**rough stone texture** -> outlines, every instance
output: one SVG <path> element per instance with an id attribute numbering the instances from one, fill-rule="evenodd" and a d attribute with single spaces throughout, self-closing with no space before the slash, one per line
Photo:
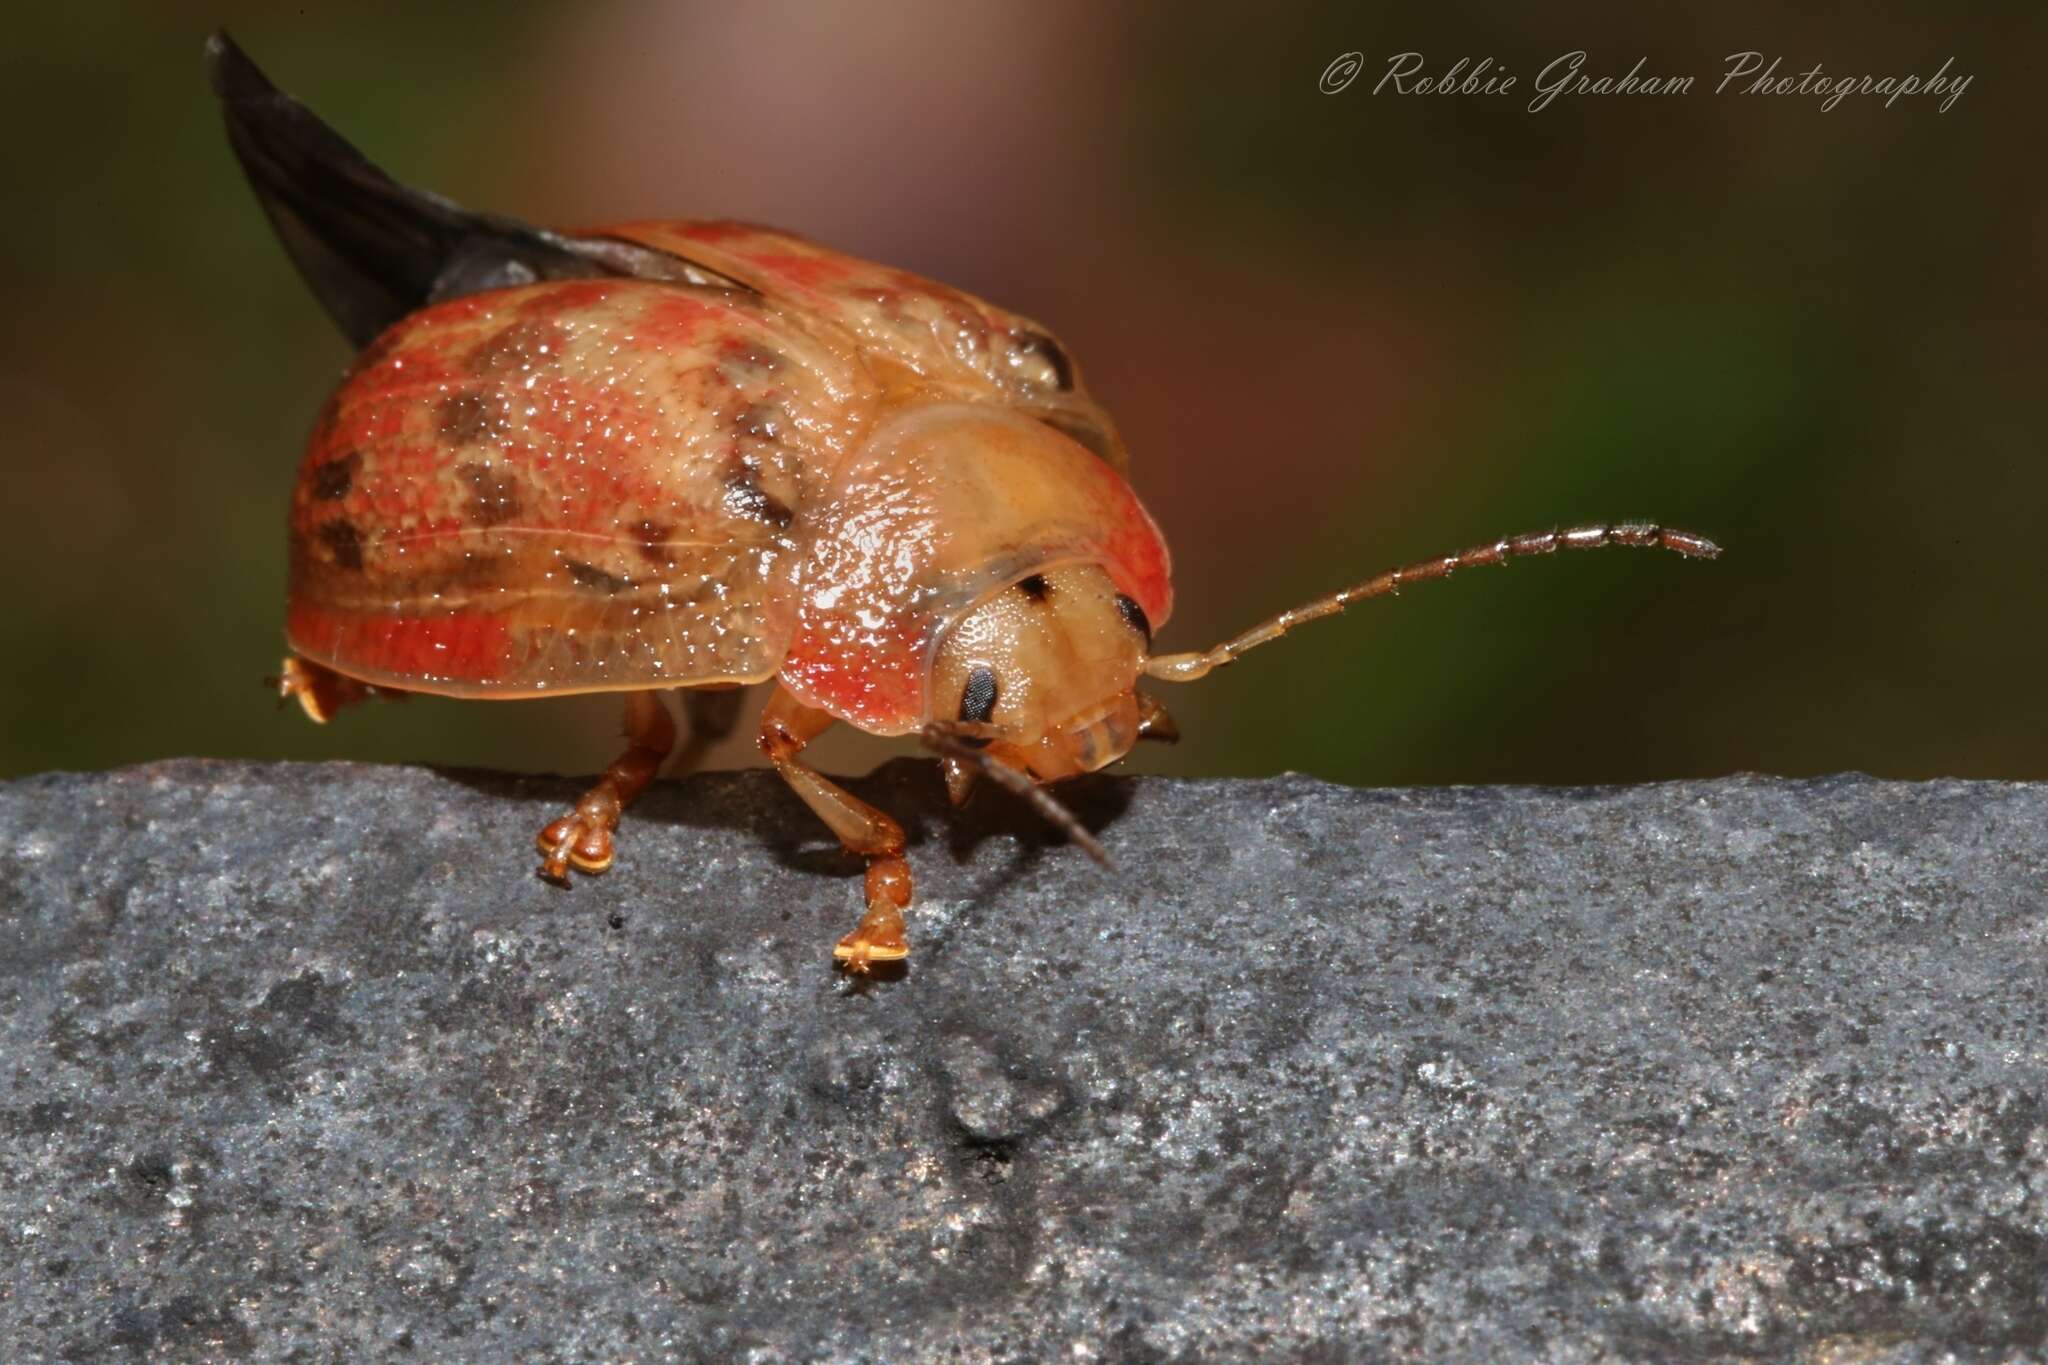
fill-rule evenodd
<path id="1" fill-rule="evenodd" d="M 1112 880 L 991 792 L 955 820 L 928 765 L 893 764 L 857 787 L 907 818 L 922 892 L 909 973 L 858 985 L 834 974 L 827 950 L 855 918 L 858 876 L 797 803 L 763 772 L 664 783 L 627 823 L 618 867 L 565 893 L 533 878 L 528 841 L 574 785 L 453 771 L 184 763 L 0 784 L 0 1312 L 8 1359 L 651 1359 L 1672 1358 L 1748 1353 L 1874 1360 L 2048 1351 L 2048 786 L 1742 779 L 1619 790 L 1352 791 L 1293 776 L 1260 782 L 1086 781 L 1071 794 L 1126 870 Z"/>

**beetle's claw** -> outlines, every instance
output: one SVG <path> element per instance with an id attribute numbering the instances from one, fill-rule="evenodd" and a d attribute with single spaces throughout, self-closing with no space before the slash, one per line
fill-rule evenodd
<path id="1" fill-rule="evenodd" d="M 544 860 L 538 874 L 543 878 L 567 886 L 570 868 L 589 874 L 597 874 L 606 871 L 613 861 L 614 847 L 610 831 L 573 815 L 560 818 L 546 826 L 537 837 L 536 845 Z"/>
<path id="2" fill-rule="evenodd" d="M 909 956 L 908 945 L 900 943 L 891 945 L 863 941 L 859 933 L 846 935 L 835 947 L 834 956 L 851 975 L 868 976 L 876 964 L 902 961 Z"/>
<path id="3" fill-rule="evenodd" d="M 899 908 L 885 903 L 870 906 L 855 930 L 841 939 L 835 947 L 834 956 L 850 974 L 861 976 L 869 974 L 875 964 L 901 961 L 910 954 L 906 940 L 904 919 Z"/>

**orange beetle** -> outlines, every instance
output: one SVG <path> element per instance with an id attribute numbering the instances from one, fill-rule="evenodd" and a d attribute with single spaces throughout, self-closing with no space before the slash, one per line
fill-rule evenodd
<path id="1" fill-rule="evenodd" d="M 1562 547 L 1657 546 L 1695 557 L 1718 553 L 1705 538 L 1653 525 L 1600 526 L 1514 537 L 1387 573 L 1279 616 L 1207 652 L 1156 655 L 1150 637 L 1172 610 L 1167 546 L 1128 483 L 1125 446 L 1058 343 L 1037 324 L 931 280 L 836 253 L 775 230 L 728 222 L 649 221 L 563 234 L 464 209 L 396 183 L 267 79 L 225 35 L 214 36 L 207 62 L 235 150 L 267 214 L 319 298 L 362 352 L 317 420 L 292 497 L 284 691 L 317 722 L 374 691 L 508 699 L 597 691 L 625 693 L 627 748 L 573 809 L 538 834 L 544 876 L 605 870 L 622 810 L 649 784 L 676 741 L 660 692 L 685 690 L 693 741 L 729 732 L 736 687 L 775 680 L 759 743 L 792 788 L 867 866 L 865 915 L 834 952 L 853 971 L 903 957 L 911 882 L 900 825 L 806 765 L 801 751 L 836 720 L 879 735 L 916 734 L 938 754 L 956 803 L 982 774 L 1025 796 L 1101 862 L 1104 852 L 1040 785 L 1105 766 L 1142 738 L 1174 739 L 1173 723 L 1137 680 L 1189 681 L 1299 624 L 1414 581 Z"/>

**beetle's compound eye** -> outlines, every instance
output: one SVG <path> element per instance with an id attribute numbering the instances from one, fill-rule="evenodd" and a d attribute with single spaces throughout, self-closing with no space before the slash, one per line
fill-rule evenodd
<path id="1" fill-rule="evenodd" d="M 987 723 L 993 715 L 998 693 L 997 679 L 993 670 L 985 665 L 972 669 L 962 695 L 959 714 L 960 720 L 975 724 Z"/>
<path id="2" fill-rule="evenodd" d="M 1036 388 L 1068 392 L 1074 388 L 1074 375 L 1072 362 L 1057 341 L 1042 332 L 1021 329 L 1011 334 L 1010 365 L 1025 382 Z"/>
<path id="3" fill-rule="evenodd" d="M 1149 619 L 1143 609 L 1135 600 L 1124 594 L 1118 593 L 1115 599 L 1116 606 L 1125 623 L 1135 631 L 1142 635 L 1149 649 L 1152 637 L 1152 630 Z"/>

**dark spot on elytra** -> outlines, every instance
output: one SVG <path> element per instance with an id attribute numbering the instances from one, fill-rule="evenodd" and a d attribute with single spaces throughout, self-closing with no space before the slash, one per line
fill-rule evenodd
<path id="1" fill-rule="evenodd" d="M 489 395 L 479 391 L 466 391 L 447 395 L 436 407 L 437 428 L 442 438 L 455 445 L 461 446 L 497 440 L 505 434 L 508 423 L 503 407 Z"/>
<path id="2" fill-rule="evenodd" d="M 349 493 L 362 461 L 360 453 L 352 450 L 343 456 L 325 461 L 314 467 L 310 481 L 311 496 L 316 500 L 333 501 L 341 499 Z"/>
<path id="3" fill-rule="evenodd" d="M 1029 330 L 1019 330 L 1013 334 L 1013 339 L 1019 351 L 1026 354 L 1035 354 L 1044 360 L 1053 371 L 1057 389 L 1063 392 L 1072 391 L 1074 379 L 1072 362 L 1058 342 L 1046 334 Z"/>
<path id="4" fill-rule="evenodd" d="M 1127 625 L 1142 635 L 1149 647 L 1152 636 L 1152 628 L 1145 612 L 1135 600 L 1119 592 L 1114 599 L 1118 610 Z"/>
<path id="5" fill-rule="evenodd" d="M 554 320 L 527 318 L 513 323 L 499 331 L 470 354 L 465 367 L 473 374 L 502 374 L 555 364 L 563 358 L 568 338 L 566 328 Z"/>
<path id="6" fill-rule="evenodd" d="M 763 402 L 751 404 L 737 412 L 732 419 L 734 428 L 741 436 L 773 441 L 779 440 L 786 432 L 789 418 L 786 411 L 779 403 Z"/>
<path id="7" fill-rule="evenodd" d="M 319 525 L 316 533 L 338 567 L 359 572 L 363 567 L 360 533 L 353 524 L 343 519 Z"/>
<path id="8" fill-rule="evenodd" d="M 773 349 L 754 341 L 737 341 L 724 346 L 720 359 L 722 368 L 730 375 L 742 378 L 759 378 L 780 371 L 787 363 L 787 357 Z"/>
<path id="9" fill-rule="evenodd" d="M 1050 586 L 1042 574 L 1033 574 L 1017 582 L 1016 586 L 1027 598 L 1035 602 L 1044 602 L 1049 598 Z"/>
<path id="10" fill-rule="evenodd" d="M 642 520 L 630 528 L 637 542 L 638 552 L 643 560 L 654 567 L 673 568 L 676 562 L 667 543 L 674 530 L 670 527 L 654 523 L 650 520 Z"/>
<path id="11" fill-rule="evenodd" d="M 992 715 L 997 701 L 998 687 L 994 671 L 986 666 L 978 666 L 971 671 L 963 691 L 959 714 L 959 720 L 972 723 L 987 723 Z"/>
<path id="12" fill-rule="evenodd" d="M 488 527 L 499 525 L 518 517 L 522 510 L 519 482 L 510 472 L 489 462 L 473 461 L 458 466 L 457 474 L 471 485 L 472 495 L 466 508 L 468 519 L 474 526 Z"/>
<path id="13" fill-rule="evenodd" d="M 778 529 L 788 528 L 794 517 L 790 507 L 761 487 L 759 468 L 745 460 L 736 460 L 728 472 L 723 502 L 726 509 L 731 515 L 757 521 Z"/>
<path id="14" fill-rule="evenodd" d="M 616 594 L 632 589 L 632 580 L 611 573 L 594 565 L 585 562 L 565 559 L 561 562 L 574 582 L 580 587 Z"/>

